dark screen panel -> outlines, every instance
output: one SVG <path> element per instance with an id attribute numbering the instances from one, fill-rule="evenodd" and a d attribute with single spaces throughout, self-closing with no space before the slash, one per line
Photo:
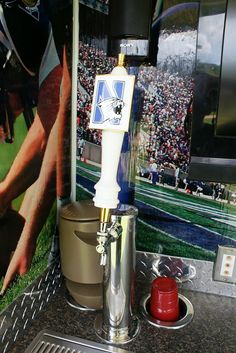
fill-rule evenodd
<path id="1" fill-rule="evenodd" d="M 227 0 L 218 1 L 217 12 L 214 6 L 215 1 L 208 1 L 202 1 L 200 7 L 200 14 L 198 31 L 197 52 L 195 83 L 195 87 L 193 103 L 193 116 L 191 142 L 191 156 L 189 172 L 190 179 L 231 183 L 236 183 L 236 139 L 225 136 L 216 136 L 217 112 L 219 117 L 219 97 L 222 92 L 221 85 L 221 71 L 223 40 L 229 34 L 224 34 L 226 20 Z M 228 6 L 228 18 L 231 8 Z"/>
<path id="2" fill-rule="evenodd" d="M 222 58 L 221 73 L 221 79 L 219 101 L 218 111 L 217 115 L 216 134 L 218 136 L 223 136 L 236 137 L 236 69 L 236 43 L 235 39 L 236 27 L 236 0 L 228 0 L 228 4 L 226 16 L 224 39 Z"/>

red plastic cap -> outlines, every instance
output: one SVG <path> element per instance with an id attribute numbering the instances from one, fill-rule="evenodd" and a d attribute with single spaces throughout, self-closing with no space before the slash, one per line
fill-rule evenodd
<path id="1" fill-rule="evenodd" d="M 150 304 L 150 314 L 155 318 L 162 321 L 177 321 L 179 318 L 179 308 L 178 289 L 176 281 L 172 278 L 161 277 L 154 280 L 152 284 Z"/>

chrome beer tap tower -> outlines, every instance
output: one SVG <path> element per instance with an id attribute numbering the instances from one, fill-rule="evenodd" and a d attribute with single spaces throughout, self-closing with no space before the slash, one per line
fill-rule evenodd
<path id="1" fill-rule="evenodd" d="M 96 317 L 95 326 L 96 334 L 104 341 L 115 344 L 122 344 L 130 341 L 139 333 L 139 320 L 133 313 L 134 299 L 135 257 L 135 240 L 137 209 L 130 205 L 119 205 L 118 194 L 120 188 L 116 181 L 118 165 L 125 131 L 128 131 L 135 77 L 128 74 L 124 66 L 124 54 L 119 54 L 118 64 L 109 75 L 100 75 L 96 76 L 91 117 L 90 128 L 97 129 L 102 129 L 102 157 L 101 178 L 95 186 L 96 191 L 94 199 L 95 206 L 100 208 L 100 228 L 97 234 L 98 245 L 96 249 L 100 256 L 100 264 L 104 267 L 103 286 L 103 311 Z"/>

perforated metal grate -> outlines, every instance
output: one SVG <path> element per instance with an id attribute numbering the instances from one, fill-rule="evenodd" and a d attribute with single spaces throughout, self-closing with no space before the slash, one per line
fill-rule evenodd
<path id="1" fill-rule="evenodd" d="M 45 342 L 41 341 L 43 342 L 39 342 L 35 348 L 30 352 L 35 353 L 82 353 L 82 351 L 81 350 L 73 349 L 63 346 L 52 344 Z"/>
<path id="2" fill-rule="evenodd" d="M 73 349 L 63 346 L 52 344 L 45 342 L 41 341 L 43 342 L 39 342 L 35 348 L 30 352 L 35 353 L 82 353 L 82 351 L 81 350 Z"/>
<path id="3" fill-rule="evenodd" d="M 54 333 L 47 331 L 41 331 L 37 336 L 30 345 L 24 353 L 101 353 L 105 352 L 110 353 L 133 353 L 131 352 L 120 348 L 114 347 L 109 345 L 101 344 L 78 338 L 65 335 L 58 335 Z"/>

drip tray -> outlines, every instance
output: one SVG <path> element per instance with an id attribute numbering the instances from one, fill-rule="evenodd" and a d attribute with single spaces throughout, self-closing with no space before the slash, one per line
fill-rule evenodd
<path id="1" fill-rule="evenodd" d="M 132 353 L 132 352 L 119 348 L 82 339 L 75 337 L 64 335 L 58 334 L 48 331 L 41 331 L 32 342 L 28 348 L 26 349 L 25 353 L 100 353 L 104 352 L 119 353 Z"/>

